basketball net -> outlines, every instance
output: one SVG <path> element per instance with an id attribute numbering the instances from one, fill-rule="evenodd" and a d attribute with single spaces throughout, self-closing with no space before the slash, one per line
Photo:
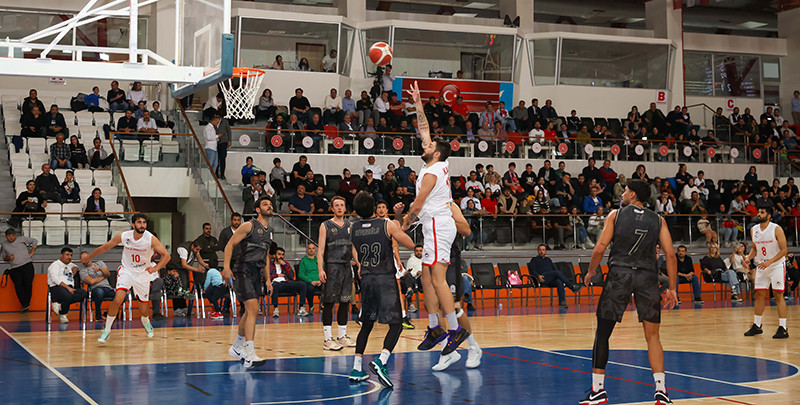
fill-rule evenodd
<path id="1" fill-rule="evenodd" d="M 260 88 L 265 72 L 262 70 L 247 68 L 234 68 L 233 77 L 220 83 L 226 104 L 226 114 L 225 118 L 242 119 L 255 119 L 253 108 L 258 95 L 257 93 Z M 235 85 L 233 78 L 238 78 L 238 86 Z"/>

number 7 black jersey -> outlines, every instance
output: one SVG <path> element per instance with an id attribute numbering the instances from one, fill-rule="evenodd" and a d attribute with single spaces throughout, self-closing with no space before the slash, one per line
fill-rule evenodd
<path id="1" fill-rule="evenodd" d="M 361 275 L 370 274 L 395 274 L 392 239 L 387 232 L 387 227 L 388 221 L 380 218 L 371 218 L 373 219 L 360 220 L 353 223 L 351 227 L 351 241 L 353 246 L 356 250 L 361 267 Z"/>
<path id="2" fill-rule="evenodd" d="M 629 205 L 618 210 L 615 218 L 611 249 L 608 260 L 609 266 L 618 266 L 657 272 L 656 246 L 658 242 L 661 228 L 661 217 L 650 209 Z"/>

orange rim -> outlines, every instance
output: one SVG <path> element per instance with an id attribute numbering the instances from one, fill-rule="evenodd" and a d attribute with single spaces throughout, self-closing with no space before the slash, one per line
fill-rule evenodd
<path id="1" fill-rule="evenodd" d="M 259 69 L 249 68 L 238 68 L 234 67 L 233 70 L 233 77 L 242 77 L 255 76 L 259 76 L 264 75 L 265 71 Z"/>

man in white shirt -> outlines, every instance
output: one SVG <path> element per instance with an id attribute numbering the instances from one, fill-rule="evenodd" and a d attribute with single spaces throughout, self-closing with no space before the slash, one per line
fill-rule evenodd
<path id="1" fill-rule="evenodd" d="M 73 250 L 67 247 L 61 249 L 60 258 L 52 263 L 48 268 L 48 284 L 52 302 L 51 306 L 53 311 L 59 315 L 60 323 L 69 323 L 67 315 L 69 308 L 72 304 L 84 301 L 88 295 L 86 291 L 80 288 L 75 288 L 75 276 L 78 272 L 78 266 L 72 263 Z"/>
<path id="2" fill-rule="evenodd" d="M 406 298 L 406 302 L 410 303 L 412 302 L 413 294 L 420 288 L 419 280 L 422 270 L 422 263 L 423 245 L 416 245 L 414 249 L 414 253 L 407 261 L 405 268 L 406 272 L 400 280 L 401 286 L 401 290 Z M 417 308 L 413 304 L 409 304 L 408 308 L 408 312 L 416 312 Z"/>
<path id="3" fill-rule="evenodd" d="M 204 129 L 204 136 L 205 144 L 204 149 L 209 162 L 214 172 L 216 172 L 218 164 L 217 145 L 218 141 L 222 136 L 222 134 L 218 134 L 217 127 L 221 119 L 220 116 L 215 114 Z"/>
<path id="4" fill-rule="evenodd" d="M 680 195 L 679 200 L 682 202 L 686 200 L 690 200 L 693 192 L 697 192 L 699 196 L 702 194 L 701 190 L 694 184 L 693 177 L 689 176 L 687 183 L 683 188 Z"/>
<path id="5" fill-rule="evenodd" d="M 384 91 L 381 95 L 381 97 L 375 100 L 374 104 L 374 108 L 373 117 L 375 122 L 378 122 L 380 117 L 388 118 L 390 107 L 388 92 Z"/>
<path id="6" fill-rule="evenodd" d="M 137 132 L 148 133 L 157 133 L 158 131 L 157 125 L 155 120 L 150 117 L 150 112 L 145 110 L 143 113 L 142 117 L 138 120 L 137 125 Z"/>
<path id="7" fill-rule="evenodd" d="M 382 80 L 383 90 L 387 92 L 392 91 L 393 87 L 393 83 L 395 79 L 395 75 L 392 74 L 392 64 L 387 64 L 384 68 L 384 72 L 381 78 Z M 400 95 L 397 96 L 400 97 Z"/>
<path id="8" fill-rule="evenodd" d="M 338 97 L 337 90 L 334 88 L 332 88 L 329 95 L 326 95 L 324 102 L 323 125 L 328 125 L 332 118 L 334 123 L 333 125 L 337 125 L 341 120 L 343 115 L 341 105 L 341 98 Z"/>
<path id="9" fill-rule="evenodd" d="M 475 189 L 471 187 L 467 187 L 467 196 L 463 198 L 460 203 L 461 210 L 466 210 L 469 200 L 473 201 L 475 205 L 475 210 L 481 210 L 480 199 L 475 196 Z"/>
<path id="10" fill-rule="evenodd" d="M 541 128 L 541 124 L 539 121 L 535 121 L 534 126 L 534 127 L 529 133 L 529 142 L 532 143 L 539 142 L 543 142 L 544 138 L 544 132 Z"/>
<path id="11" fill-rule="evenodd" d="M 336 72 L 337 58 L 337 50 L 334 49 L 330 51 L 330 55 L 324 57 L 321 63 L 321 71 L 326 72 Z"/>
<path id="12" fill-rule="evenodd" d="M 368 156 L 368 164 L 363 167 L 363 171 L 366 175 L 367 170 L 372 170 L 373 178 L 380 181 L 383 173 L 383 168 L 375 164 L 375 156 Z"/>
<path id="13" fill-rule="evenodd" d="M 132 84 L 131 89 L 127 94 L 130 107 L 134 109 L 138 108 L 139 102 L 143 100 L 147 104 L 147 97 L 142 87 L 142 82 L 137 81 Z"/>
<path id="14" fill-rule="evenodd" d="M 469 177 L 466 183 L 465 184 L 465 188 L 468 189 L 472 188 L 478 192 L 482 193 L 484 190 L 483 184 L 478 180 L 476 171 L 471 171 L 469 175 Z"/>
<path id="15" fill-rule="evenodd" d="M 209 98 L 203 107 L 203 120 L 210 120 L 214 115 L 219 113 L 219 109 L 222 103 L 223 97 L 222 93 L 219 93 L 215 96 Z"/>

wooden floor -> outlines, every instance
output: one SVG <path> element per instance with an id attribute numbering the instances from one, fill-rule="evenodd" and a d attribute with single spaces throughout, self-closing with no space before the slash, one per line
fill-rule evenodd
<path id="1" fill-rule="evenodd" d="M 98 345 L 100 323 L 83 326 L 75 319 L 62 331 L 57 323 L 46 331 L 42 313 L 18 314 L 0 313 L 0 326 L 21 345 L 43 363 L 57 370 L 78 367 L 206 362 L 231 362 L 227 350 L 235 335 L 235 329 L 229 322 L 192 319 L 171 320 L 156 326 L 156 338 L 147 340 L 136 314 L 133 322 L 116 325 L 107 344 Z M 800 361 L 800 306 L 790 304 L 788 327 L 791 338 L 782 340 L 771 339 L 778 322 L 775 307 L 767 307 L 764 318 L 764 334 L 756 337 L 742 336 L 752 322 L 752 306 L 731 307 L 729 302 L 715 308 L 711 302 L 704 307 L 690 308 L 684 308 L 662 313 L 661 340 L 666 351 L 707 353 L 751 357 L 798 365 Z M 493 348 L 513 346 L 547 352 L 591 349 L 596 324 L 592 306 L 585 304 L 562 313 L 548 309 L 542 315 L 536 308 L 505 310 L 479 310 L 471 320 L 476 338 L 485 351 L 484 362 L 495 354 Z M 320 316 L 303 320 L 284 314 L 280 319 L 267 318 L 257 326 L 255 347 L 262 358 L 275 359 L 352 355 L 352 349 L 335 352 L 323 352 Z M 719 379 L 737 385 L 775 391 L 769 393 L 691 399 L 691 403 L 702 404 L 736 403 L 745 404 L 800 404 L 800 381 L 796 368 L 789 367 L 781 379 L 765 381 L 760 370 L 735 370 L 741 377 L 727 379 L 732 370 L 719 370 Z M 634 311 L 628 311 L 622 323 L 617 325 L 611 340 L 611 350 L 646 350 L 641 329 Z M 423 335 L 427 317 L 415 320 L 418 329 L 404 331 L 395 353 L 417 353 L 416 346 Z M 379 352 L 386 327 L 381 325 L 374 328 L 366 354 Z M 672 372 L 692 374 L 685 364 L 668 364 L 667 386 L 672 390 L 681 389 L 670 384 Z M 6 388 L 16 378 L 4 371 L 8 358 L 0 361 L 0 380 Z M 565 403 L 575 403 L 584 396 L 582 392 L 564 392 Z M 572 376 L 588 388 L 591 381 L 589 374 L 578 373 Z M 360 328 L 352 321 L 348 326 L 348 334 L 354 339 Z M 590 361 L 583 358 L 580 371 L 590 372 Z M 346 375 L 350 369 L 338 370 Z M 717 379 L 705 374 L 706 379 Z M 612 351 L 611 362 L 616 361 Z M 614 393 L 609 391 L 613 403 Z"/>

